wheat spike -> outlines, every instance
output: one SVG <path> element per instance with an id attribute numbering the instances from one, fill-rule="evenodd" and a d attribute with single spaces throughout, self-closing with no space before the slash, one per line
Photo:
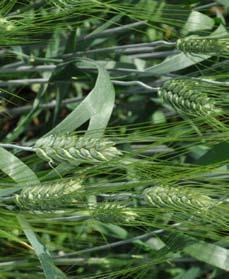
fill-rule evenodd
<path id="1" fill-rule="evenodd" d="M 227 54 L 229 53 L 229 37 L 221 38 L 204 38 L 192 36 L 188 37 L 184 38 L 178 39 L 176 45 L 177 49 L 178 49 L 185 53 L 196 54 L 220 55 Z"/>
<path id="2" fill-rule="evenodd" d="M 215 200 L 205 195 L 199 193 L 193 190 L 181 187 L 170 187 L 154 186 L 156 187 L 147 188 L 143 194 L 146 200 L 150 205 L 161 208 L 168 208 L 182 211 L 189 210 L 199 210 L 196 212 L 202 212 L 211 208 L 219 204 Z"/>
<path id="3" fill-rule="evenodd" d="M 127 223 L 131 221 L 134 221 L 137 216 L 137 214 L 130 209 L 126 208 L 122 205 L 115 203 L 104 203 L 106 204 L 99 205 L 91 210 L 91 211 L 90 215 L 95 219 L 102 222 L 109 223 Z"/>
<path id="4" fill-rule="evenodd" d="M 37 210 L 44 211 L 48 211 L 56 209 L 60 209 L 66 207 L 70 205 L 79 199 L 80 199 L 82 193 L 83 187 L 79 180 L 75 180 L 71 179 L 73 180 L 59 181 L 30 186 L 26 187 L 17 195 L 15 195 L 16 202 L 19 207 L 31 211 Z"/>
<path id="5" fill-rule="evenodd" d="M 172 79 L 165 82 L 158 92 L 159 96 L 163 98 L 164 102 L 170 104 L 176 111 L 197 116 L 203 116 L 216 115 L 221 111 L 216 107 L 213 99 L 208 97 L 208 94 L 206 93 L 201 81 L 186 79 Z"/>
<path id="6" fill-rule="evenodd" d="M 36 152 L 39 157 L 52 163 L 57 163 L 66 162 L 70 164 L 78 163 L 80 161 L 90 162 L 94 163 L 104 161 L 108 161 L 117 156 L 121 155 L 121 152 L 115 147 L 113 142 L 105 139 L 94 138 L 87 136 L 83 136 L 79 137 L 76 135 L 49 135 L 51 136 L 44 137 L 38 140 L 35 145 Z"/>

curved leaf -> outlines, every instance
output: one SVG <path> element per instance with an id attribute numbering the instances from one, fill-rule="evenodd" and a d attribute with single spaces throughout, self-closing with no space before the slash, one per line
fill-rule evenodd
<path id="1" fill-rule="evenodd" d="M 0 169 L 7 175 L 13 179 L 16 183 L 21 184 L 31 182 L 35 183 L 39 183 L 40 182 L 35 173 L 24 163 L 14 155 L 8 151 L 1 147 L 0 148 L 0 159 L 1 157 L 0 164 Z"/>
<path id="2" fill-rule="evenodd" d="M 47 249 L 40 243 L 35 234 L 33 231 L 32 227 L 30 225 L 22 215 L 18 215 L 17 218 L 27 238 L 31 244 L 36 254 L 39 259 L 41 264 L 44 271 L 45 277 L 48 279 L 65 279 L 67 278 L 62 271 L 57 268 L 54 264 L 50 255 Z"/>
<path id="3" fill-rule="evenodd" d="M 90 119 L 88 130 L 105 129 L 107 124 L 109 120 L 113 109 L 115 97 L 115 92 L 108 73 L 102 66 L 93 62 L 87 62 L 82 63 L 85 64 L 92 64 L 97 67 L 98 71 L 98 75 L 97 80 L 95 86 L 89 94 L 80 105 L 77 106 L 66 118 L 47 134 L 59 134 L 63 133 L 72 132 L 83 124 Z"/>
<path id="4" fill-rule="evenodd" d="M 229 250 L 216 245 L 204 242 L 199 242 L 197 243 L 189 246 L 184 249 L 184 252 L 201 261 L 206 262 L 206 263 L 222 269 L 228 271 L 229 271 Z"/>

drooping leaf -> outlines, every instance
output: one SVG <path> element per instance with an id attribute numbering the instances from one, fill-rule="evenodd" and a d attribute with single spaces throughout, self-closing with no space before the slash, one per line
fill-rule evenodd
<path id="1" fill-rule="evenodd" d="M 46 279 L 65 279 L 67 278 L 62 271 L 55 266 L 49 253 L 46 247 L 41 244 L 30 225 L 22 215 L 18 215 L 17 218 L 27 238 L 31 244 L 36 254 L 40 261 L 42 268 L 43 268 Z"/>
<path id="2" fill-rule="evenodd" d="M 72 132 L 83 124 L 90 119 L 88 130 L 105 129 L 106 126 L 110 118 L 113 108 L 114 104 L 115 92 L 108 73 L 104 68 L 95 62 L 88 61 L 83 63 L 95 66 L 98 70 L 98 75 L 97 80 L 95 86 L 86 98 L 82 102 L 81 104 L 77 106 L 75 110 L 70 113 L 66 118 L 47 134 L 59 134 L 63 133 Z"/>
<path id="3" fill-rule="evenodd" d="M 98 221 L 94 221 L 91 225 L 91 226 L 94 230 L 98 231 L 102 234 L 107 236 L 114 237 L 121 239 L 125 239 L 126 238 L 128 234 L 126 230 L 119 226 L 114 224 L 108 223 L 103 223 Z"/>
<path id="4" fill-rule="evenodd" d="M 222 142 L 214 146 L 206 153 L 197 160 L 197 164 L 204 165 L 216 163 L 225 161 L 229 159 L 229 143 L 227 142 Z"/>
<path id="5" fill-rule="evenodd" d="M 186 253 L 197 259 L 206 263 L 222 269 L 228 271 L 229 271 L 229 250 L 213 244 L 204 242 L 199 242 L 185 248 L 184 251 Z"/>
<path id="6" fill-rule="evenodd" d="M 192 11 L 190 15 L 183 28 L 182 32 L 185 36 L 186 35 L 193 32 L 205 30 L 210 30 L 213 28 L 214 24 L 214 20 L 208 16 L 204 14 L 197 11 Z"/>
<path id="7" fill-rule="evenodd" d="M 18 158 L 10 152 L 1 147 L 0 148 L 0 169 L 7 175 L 13 179 L 16 183 L 20 184 L 32 182 L 34 183 L 35 182 L 39 183 L 39 180 L 34 172 L 24 163 Z"/>

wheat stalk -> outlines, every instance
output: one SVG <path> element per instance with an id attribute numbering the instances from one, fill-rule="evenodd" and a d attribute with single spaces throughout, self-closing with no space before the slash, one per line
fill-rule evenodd
<path id="1" fill-rule="evenodd" d="M 103 161 L 108 161 L 117 156 L 121 155 L 121 152 L 115 147 L 113 142 L 105 139 L 94 138 L 87 136 L 83 136 L 79 137 L 76 135 L 72 135 L 51 135 L 40 139 L 36 142 L 35 146 L 36 152 L 39 157 L 52 163 L 57 163 L 66 162 L 70 164 L 74 164 L 80 161 L 95 163 Z"/>
<path id="2" fill-rule="evenodd" d="M 215 115 L 222 111 L 216 107 L 214 100 L 208 96 L 206 88 L 203 86 L 201 81 L 189 79 L 172 79 L 165 82 L 158 92 L 159 96 L 167 103 L 171 105 L 176 111 L 197 116 L 206 116 Z"/>
<path id="3" fill-rule="evenodd" d="M 229 37 L 221 38 L 212 38 L 202 37 L 204 38 L 194 36 L 190 36 L 188 37 L 182 38 L 177 40 L 176 47 L 180 50 L 185 53 L 204 54 L 217 55 L 221 55 L 228 54 L 229 52 Z"/>
<path id="4" fill-rule="evenodd" d="M 60 209 L 69 206 L 76 201 L 80 199 L 83 188 L 82 183 L 78 180 L 70 179 L 65 181 L 61 180 L 59 181 L 29 186 L 24 188 L 19 194 L 15 195 L 16 204 L 21 208 L 31 211 L 37 210 L 44 211 L 48 211 L 56 209 Z"/>

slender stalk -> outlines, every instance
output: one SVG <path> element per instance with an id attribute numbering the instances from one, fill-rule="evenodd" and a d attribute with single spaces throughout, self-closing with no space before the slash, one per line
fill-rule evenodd
<path id="1" fill-rule="evenodd" d="M 166 230 L 162 229 L 160 229 L 158 230 L 152 231 L 135 237 L 124 240 L 111 243 L 95 247 L 81 250 L 63 255 L 59 256 L 54 256 L 54 258 L 60 258 L 72 256 L 81 254 L 104 250 L 132 243 L 137 240 L 142 240 L 147 239 L 153 235 L 162 233 Z M 170 227 L 176 227 L 181 225 L 181 223 L 175 223 L 175 224 Z"/>
<path id="2" fill-rule="evenodd" d="M 0 87 L 4 87 L 12 85 L 23 85 L 38 84 L 42 84 L 49 83 L 49 79 L 45 78 L 36 78 L 34 79 L 20 79 L 16 80 L 0 81 Z M 125 86 L 136 85 L 144 88 L 145 89 L 153 91 L 157 91 L 158 89 L 159 88 L 154 88 L 140 81 L 124 81 L 112 80 L 112 83 L 118 85 Z M 67 81 L 62 80 L 64 81 L 57 81 L 63 83 L 68 83 L 72 81 Z"/>
<path id="3" fill-rule="evenodd" d="M 198 11 L 206 9 L 213 7 L 217 5 L 217 4 L 214 0 L 214 2 L 207 4 L 199 6 L 198 6 L 195 8 L 193 9 Z"/>
<path id="4" fill-rule="evenodd" d="M 16 116 L 29 111 L 33 108 L 33 105 L 26 105 L 24 106 L 18 107 L 10 109 L 6 110 L 8 111 L 3 111 L 9 114 L 11 116 Z M 73 97 L 75 98 L 71 98 L 63 100 L 61 103 L 62 106 L 73 103 L 77 103 L 83 100 L 85 98 L 81 97 Z M 45 104 L 40 104 L 39 107 L 41 109 L 46 109 L 55 108 L 57 103 L 56 100 L 54 100 L 49 103 Z"/>
<path id="5" fill-rule="evenodd" d="M 22 85 L 39 84 L 44 84 L 49 82 L 49 79 L 43 78 L 35 78 L 33 79 L 19 79 L 4 81 L 0 81 L 0 87 L 7 87 L 13 85 L 17 85 L 21 86 Z"/>
<path id="6" fill-rule="evenodd" d="M 112 83 L 117 85 L 124 86 L 129 86 L 136 85 L 144 88 L 145 89 L 155 92 L 157 92 L 159 88 L 160 87 L 152 87 L 140 81 L 124 81 L 112 80 Z"/>
<path id="7" fill-rule="evenodd" d="M 66 57 L 74 55 L 91 54 L 109 52 L 114 51 L 117 53 L 134 53 L 144 51 L 153 51 L 156 47 L 165 46 L 175 46 L 176 44 L 176 42 L 169 42 L 162 40 L 158 40 L 160 41 L 155 41 L 147 43 L 131 44 L 124 45 L 111 47 L 94 49 L 72 53 L 65 54 L 64 57 Z"/>
<path id="8" fill-rule="evenodd" d="M 24 63 L 20 63 L 19 65 L 11 65 L 11 66 L 8 64 L 0 68 L 0 72 L 3 73 L 23 72 L 47 72 L 55 70 L 57 66 L 53 64 L 45 65 L 39 65 L 35 66 L 31 65 L 24 65 Z"/>
<path id="9" fill-rule="evenodd" d="M 214 84 L 224 86 L 229 86 L 229 82 L 224 82 L 212 80 L 199 78 L 199 80 Z"/>
<path id="10" fill-rule="evenodd" d="M 0 143 L 0 147 L 12 149 L 19 149 L 25 151 L 33 152 L 36 150 L 32 147 L 28 147 L 12 144 L 10 144 Z"/>
<path id="11" fill-rule="evenodd" d="M 80 41 L 90 40 L 89 39 L 101 38 L 105 37 L 112 36 L 115 34 L 119 34 L 125 32 L 130 29 L 146 25 L 148 23 L 145 21 L 138 21 L 133 23 L 124 25 L 117 27 L 108 29 L 104 31 L 96 33 L 92 33 L 88 35 L 81 37 L 78 39 L 78 43 Z"/>
<path id="12" fill-rule="evenodd" d="M 144 58 L 142 59 L 147 58 L 162 58 L 173 55 L 180 53 L 180 51 L 178 50 L 172 50 L 170 51 L 165 51 L 157 52 L 143 53 L 131 55 L 128 56 L 131 58 Z"/>

